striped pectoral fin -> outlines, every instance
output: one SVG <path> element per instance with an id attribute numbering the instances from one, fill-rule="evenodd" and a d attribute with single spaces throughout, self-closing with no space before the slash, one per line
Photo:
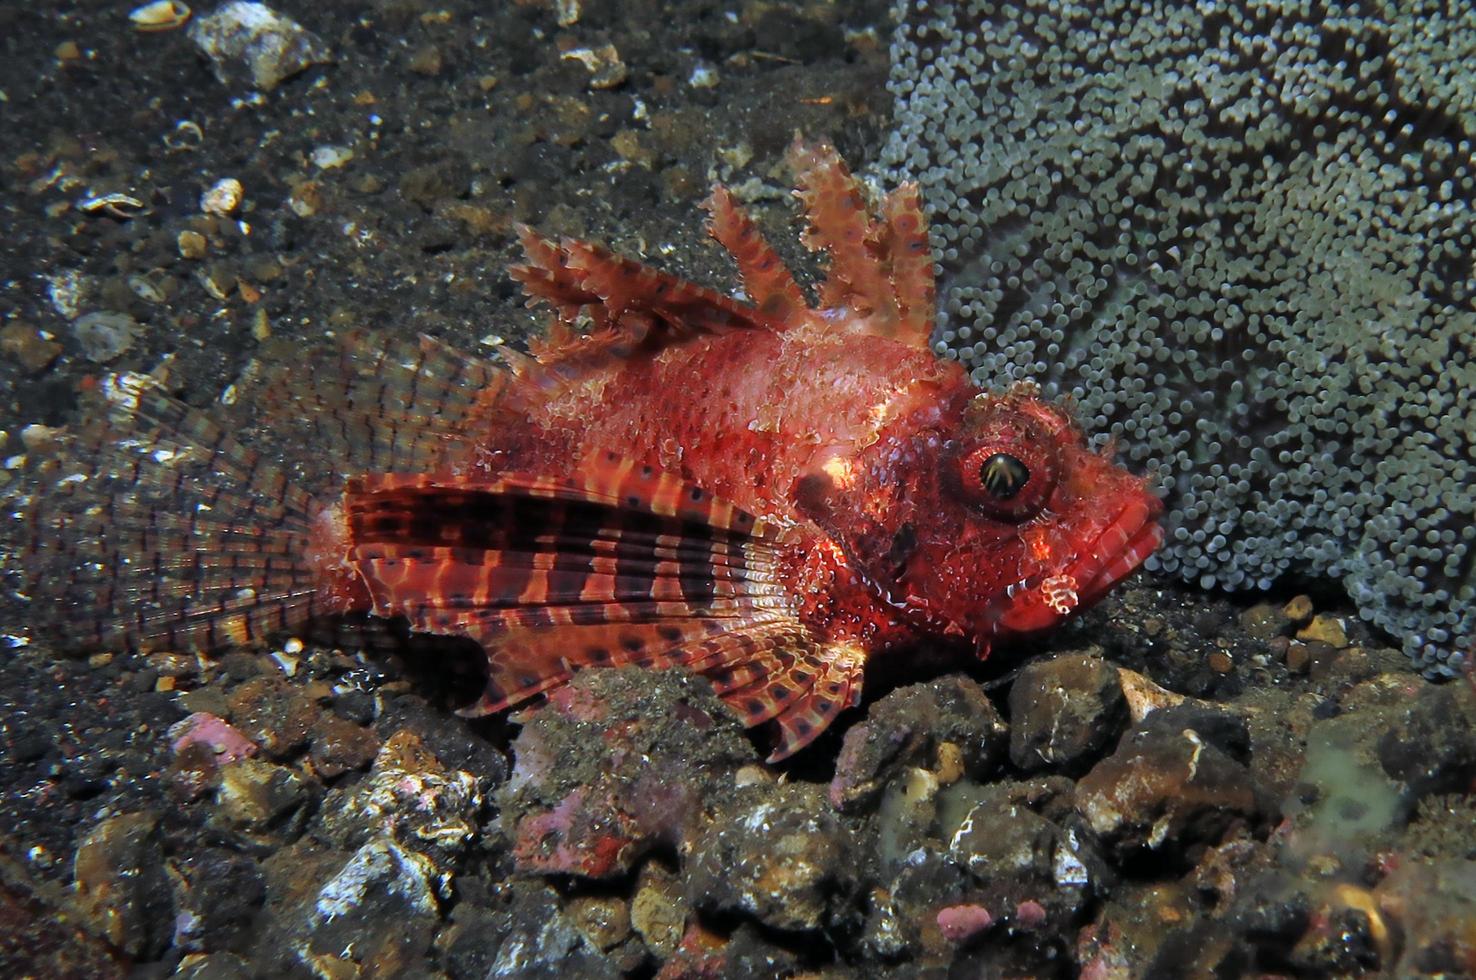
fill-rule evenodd
<path id="1" fill-rule="evenodd" d="M 750 726 L 773 720 L 779 737 L 767 762 L 778 762 L 803 748 L 824 732 L 843 710 L 860 702 L 866 651 L 848 641 L 818 642 L 806 637 L 794 637 L 794 642 L 783 650 L 771 652 L 761 663 L 742 663 L 707 673 L 719 694 Z"/>
<path id="2" fill-rule="evenodd" d="M 488 688 L 472 713 L 497 711 L 563 683 L 584 667 L 688 665 L 700 671 L 758 656 L 771 647 L 780 626 L 795 627 L 790 599 L 775 575 L 787 532 L 678 478 L 606 452 L 590 459 L 573 476 L 554 478 L 519 472 L 476 480 L 452 474 L 367 476 L 350 481 L 343 505 L 352 545 L 350 559 L 366 583 L 377 615 L 406 617 L 416 631 L 464 636 L 480 642 L 489 656 Z"/>

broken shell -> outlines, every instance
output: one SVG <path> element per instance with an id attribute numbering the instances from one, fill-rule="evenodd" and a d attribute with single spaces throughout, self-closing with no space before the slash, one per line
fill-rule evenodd
<path id="1" fill-rule="evenodd" d="M 176 29 L 184 25 L 190 18 L 192 11 L 187 5 L 176 0 L 156 0 L 133 10 L 128 16 L 135 30 L 142 32 L 159 32 Z"/>
<path id="2" fill-rule="evenodd" d="M 579 47 L 564 51 L 561 55 L 562 60 L 578 61 L 590 73 L 589 88 L 598 90 L 614 88 L 623 83 L 628 77 L 628 71 L 614 44 L 606 44 L 597 48 Z"/>
<path id="3" fill-rule="evenodd" d="M 102 213 L 121 219 L 126 219 L 145 213 L 145 204 L 134 197 L 119 193 L 109 193 L 109 194 L 90 196 L 76 203 L 77 209 L 89 214 Z"/>
<path id="4" fill-rule="evenodd" d="M 243 198 L 244 192 L 241 182 L 234 178 L 225 178 L 218 181 L 202 195 L 200 205 L 202 212 L 223 216 L 230 215 L 238 208 Z"/>
<path id="5" fill-rule="evenodd" d="M 190 151 L 198 148 L 203 142 L 204 136 L 203 131 L 197 123 L 189 120 L 181 120 L 176 123 L 174 130 L 162 138 L 165 145 L 171 152 L 177 152 Z"/>

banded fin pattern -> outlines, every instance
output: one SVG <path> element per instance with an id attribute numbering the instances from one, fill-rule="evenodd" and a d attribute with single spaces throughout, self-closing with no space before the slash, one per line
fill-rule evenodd
<path id="1" fill-rule="evenodd" d="M 103 404 L 91 405 L 93 421 L 68 441 L 67 454 L 47 466 L 48 487 L 37 491 L 30 515 L 31 540 L 23 560 L 30 573 L 33 606 L 44 630 L 69 642 L 91 647 L 124 644 L 137 647 L 210 648 L 249 643 L 274 630 L 290 628 L 323 610 L 317 575 L 307 562 L 313 501 L 275 464 L 242 444 L 208 416 L 169 397 L 154 378 L 130 373 L 110 377 L 102 387 Z"/>
<path id="2" fill-rule="evenodd" d="M 463 443 L 470 418 L 484 417 L 507 383 L 507 373 L 426 337 L 406 342 L 355 332 L 327 351 L 295 352 L 291 366 L 249 382 L 237 403 L 256 410 L 255 418 L 230 410 L 200 411 L 173 399 L 157 379 L 133 372 L 110 376 L 84 407 L 85 424 L 65 439 L 62 452 L 36 475 L 22 557 L 41 632 L 77 645 L 211 650 L 258 642 L 269 632 L 297 630 L 320 614 L 353 611 L 368 601 L 314 563 L 325 532 L 315 519 L 342 487 L 343 470 L 389 465 L 436 466 Z M 373 640 L 380 630 L 347 630 Z"/>
<path id="3" fill-rule="evenodd" d="M 856 323 L 867 331 L 917 346 L 927 346 L 933 325 L 934 275 L 920 195 L 914 184 L 904 184 L 884 200 L 879 221 L 869 214 L 864 189 L 829 143 L 806 143 L 796 138 L 787 155 L 799 187 L 796 193 L 805 205 L 810 224 L 802 239 L 807 248 L 827 253 L 829 267 L 820 291 L 821 308 L 848 308 L 860 315 Z"/>
<path id="4" fill-rule="evenodd" d="M 821 668 L 804 672 L 821 658 L 821 650 L 795 615 L 793 598 L 777 576 L 788 532 L 667 473 L 603 452 L 566 480 L 517 472 L 479 480 L 451 474 L 379 475 L 351 479 L 345 495 L 345 514 L 353 547 L 350 559 L 368 585 L 376 615 L 406 617 L 414 630 L 464 636 L 482 644 L 488 656 L 488 683 L 480 700 L 464 712 L 477 715 L 503 710 L 562 684 L 580 668 L 631 664 L 651 668 L 682 666 L 727 682 L 740 676 L 747 681 L 735 706 L 751 724 L 782 716 L 794 706 L 755 681 L 799 672 L 796 686 L 806 694 Z M 809 740 L 786 739 L 775 753 L 780 759 Z"/>

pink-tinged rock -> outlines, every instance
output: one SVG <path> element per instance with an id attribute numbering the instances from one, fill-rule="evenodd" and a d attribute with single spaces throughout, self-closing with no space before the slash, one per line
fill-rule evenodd
<path id="1" fill-rule="evenodd" d="M 1046 910 L 1042 904 L 1033 900 L 1021 901 L 1017 906 L 1014 921 L 1018 927 L 1026 929 L 1037 929 L 1045 923 L 1047 916 Z"/>
<path id="2" fill-rule="evenodd" d="M 642 841 L 642 833 L 631 822 L 629 816 L 609 799 L 592 800 L 584 788 L 578 788 L 550 810 L 529 815 L 518 822 L 514 842 L 514 858 L 520 869 L 537 873 L 575 874 L 598 879 L 628 871 Z"/>
<path id="3" fill-rule="evenodd" d="M 211 751 L 217 765 L 225 765 L 256 756 L 259 747 L 219 716 L 206 712 L 196 712 L 171 727 L 167 735 L 173 740 L 172 749 L 176 755 L 193 745 L 203 745 Z"/>
<path id="4" fill-rule="evenodd" d="M 973 904 L 963 904 L 948 907 L 939 911 L 936 918 L 937 924 L 944 938 L 953 943 L 964 943 L 981 933 L 990 927 L 994 921 L 992 916 L 984 906 Z"/>

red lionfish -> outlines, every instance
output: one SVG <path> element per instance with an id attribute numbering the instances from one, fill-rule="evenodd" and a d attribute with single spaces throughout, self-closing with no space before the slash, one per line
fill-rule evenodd
<path id="1" fill-rule="evenodd" d="M 357 334 L 321 361 L 282 372 L 256 401 L 257 435 L 288 449 L 249 448 L 234 425 L 178 403 L 152 378 L 127 372 L 107 379 L 102 417 L 72 439 L 73 468 L 35 503 L 34 590 L 72 641 L 179 649 L 242 645 L 330 613 L 404 617 L 413 631 L 470 638 L 486 650 L 487 688 L 465 715 L 494 713 L 551 690 L 585 667 L 680 665 L 705 676 L 748 726 L 776 723 L 775 761 L 807 745 L 862 694 L 863 669 L 873 657 L 944 639 L 964 641 L 983 657 L 998 636 L 1039 631 L 1097 600 L 1160 543 L 1159 502 L 1140 479 L 1091 449 L 1067 412 L 1023 387 L 997 394 L 976 389 L 957 362 L 936 357 L 929 346 L 936 288 L 917 186 L 899 186 L 871 213 L 861 187 L 829 145 L 796 142 L 788 154 L 809 221 L 803 244 L 826 255 L 829 269 L 814 304 L 725 188 L 712 191 L 708 231 L 737 260 L 746 303 L 579 240 L 550 241 L 520 228 L 526 263 L 511 268 L 530 300 L 553 307 L 553 327 L 526 355 L 503 348 L 504 369 L 431 340 L 383 342 Z"/>

